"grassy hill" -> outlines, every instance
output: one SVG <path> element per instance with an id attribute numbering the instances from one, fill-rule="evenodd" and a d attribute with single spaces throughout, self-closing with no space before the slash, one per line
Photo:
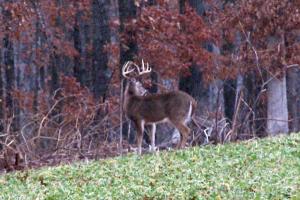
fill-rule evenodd
<path id="1" fill-rule="evenodd" d="M 300 199 L 300 134 L 294 134 L 287 137 L 270 138 L 233 144 L 192 148 L 185 150 L 144 155 L 140 157 L 136 155 L 132 155 L 99 161 L 47 168 L 25 172 L 18 172 L 0 176 L 0 199 L 280 199 Z"/>

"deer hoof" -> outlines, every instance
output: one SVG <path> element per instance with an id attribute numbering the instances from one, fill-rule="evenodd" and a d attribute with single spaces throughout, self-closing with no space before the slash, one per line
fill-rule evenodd
<path id="1" fill-rule="evenodd" d="M 151 152 L 155 152 L 157 149 L 157 147 L 150 145 L 149 146 L 149 151 Z"/>

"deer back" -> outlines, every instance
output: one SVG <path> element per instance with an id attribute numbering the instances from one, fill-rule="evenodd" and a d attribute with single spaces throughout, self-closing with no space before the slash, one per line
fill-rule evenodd
<path id="1" fill-rule="evenodd" d="M 191 96 L 184 92 L 180 91 L 173 91 L 165 93 L 159 94 L 151 94 L 144 96 L 140 95 L 139 90 L 137 87 L 136 83 L 130 82 L 126 88 L 125 94 L 124 105 L 124 110 L 126 114 L 131 120 L 138 121 L 144 120 L 146 124 L 147 123 L 156 123 L 162 121 L 168 120 L 173 121 L 186 121 L 190 118 L 193 113 L 196 106 L 196 102 Z"/>

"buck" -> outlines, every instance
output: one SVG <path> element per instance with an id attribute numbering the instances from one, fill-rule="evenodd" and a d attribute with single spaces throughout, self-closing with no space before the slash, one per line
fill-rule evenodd
<path id="1" fill-rule="evenodd" d="M 143 95 L 142 87 L 140 82 L 135 80 L 136 76 L 130 77 L 128 75 L 134 73 L 138 76 L 151 72 L 148 62 L 145 67 L 143 60 L 141 68 L 130 60 L 122 66 L 122 75 L 129 80 L 126 86 L 124 96 L 123 109 L 126 115 L 135 125 L 137 133 L 136 137 L 138 149 L 138 154 L 140 155 L 142 151 L 142 143 L 144 128 L 145 125 L 151 125 L 151 132 L 150 136 L 151 144 L 151 151 L 153 151 L 155 147 L 155 140 L 156 124 L 166 122 L 171 123 L 180 133 L 180 141 L 177 145 L 177 148 L 183 148 L 187 141 L 191 129 L 186 125 L 190 121 L 194 114 L 197 103 L 191 96 L 184 92 L 178 90 L 165 93 Z"/>

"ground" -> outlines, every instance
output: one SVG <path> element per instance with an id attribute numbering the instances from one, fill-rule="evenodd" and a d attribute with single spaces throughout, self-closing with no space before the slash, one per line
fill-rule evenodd
<path id="1" fill-rule="evenodd" d="M 221 145 L 189 148 L 185 150 L 160 152 L 139 156 L 133 154 L 126 156 L 97 161 L 80 162 L 72 165 L 63 165 L 55 167 L 46 167 L 36 170 L 31 170 L 23 172 L 16 172 L 0 176 L 0 199 L 300 199 L 300 134 L 293 135 Z"/>

